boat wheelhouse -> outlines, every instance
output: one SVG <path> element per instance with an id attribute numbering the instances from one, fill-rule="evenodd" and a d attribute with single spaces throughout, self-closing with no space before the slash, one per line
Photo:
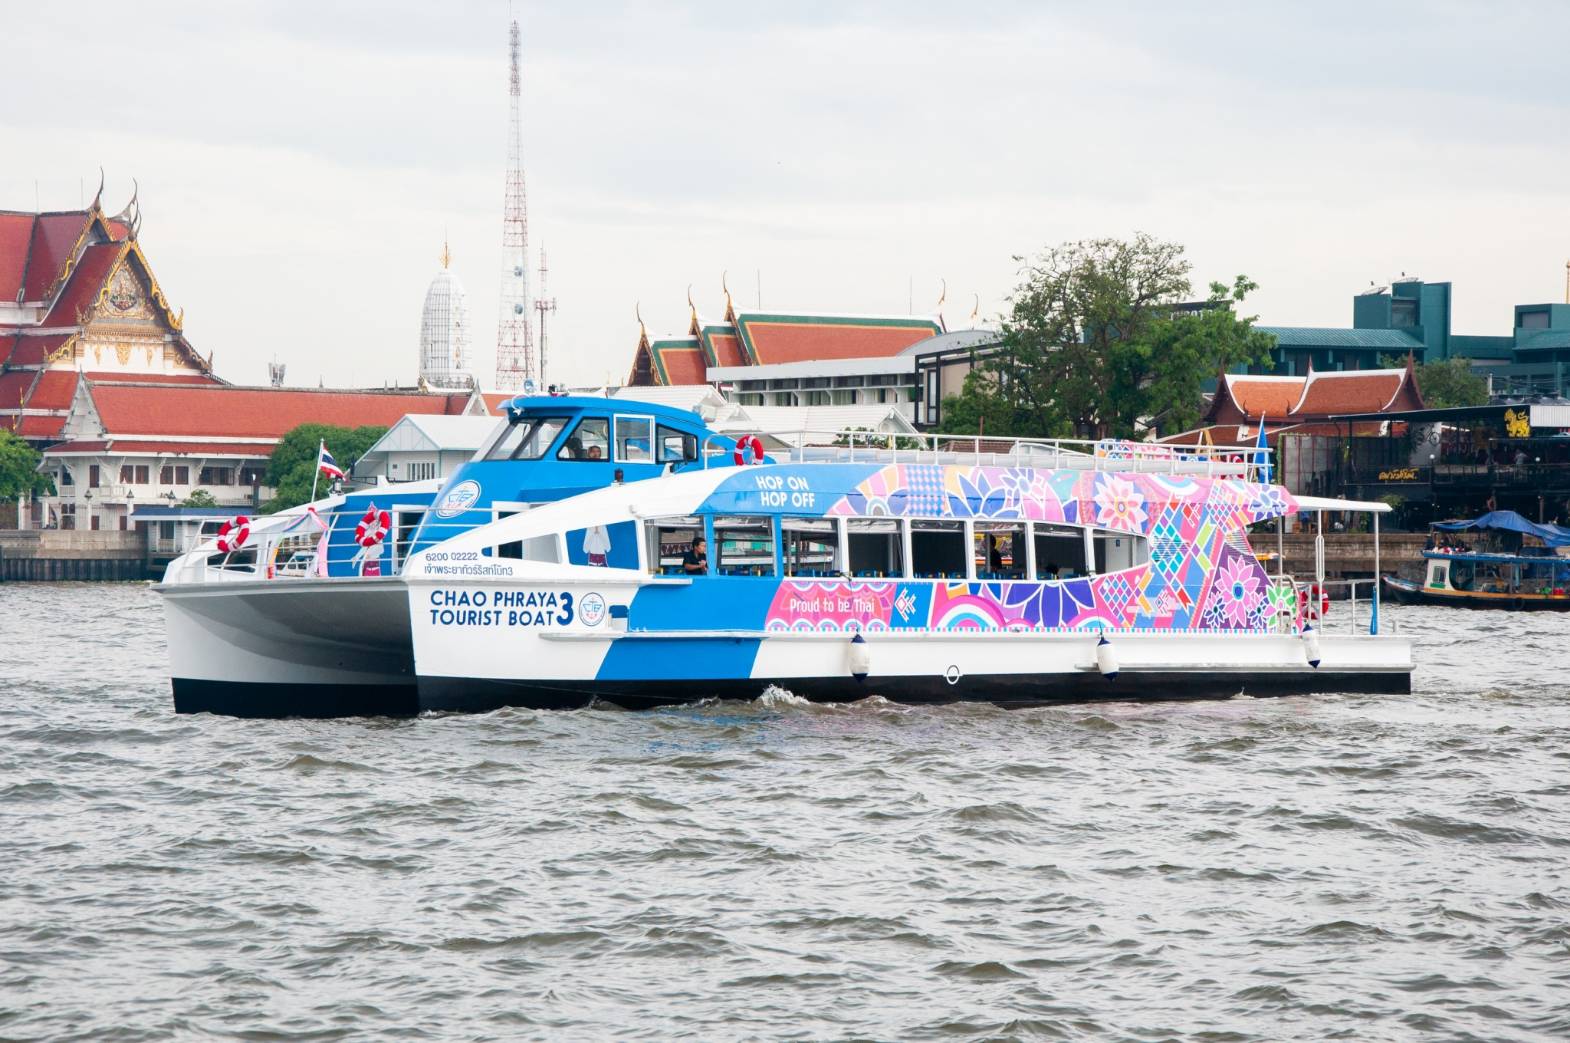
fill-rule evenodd
<path id="1" fill-rule="evenodd" d="M 1402 602 L 1511 610 L 1570 610 L 1570 527 L 1532 522 L 1514 511 L 1492 511 L 1475 519 L 1437 522 L 1431 526 L 1431 536 L 1417 569 L 1383 579 L 1392 596 Z"/>
<path id="2" fill-rule="evenodd" d="M 694 463 L 704 449 L 715 456 L 711 467 L 731 463 L 735 442 L 710 430 L 696 413 L 630 400 L 581 397 L 535 396 L 513 399 L 486 444 L 448 479 L 385 485 L 332 496 L 292 510 L 235 523 L 169 564 L 162 582 L 176 711 L 275 716 L 414 712 L 415 701 L 406 599 L 396 578 L 411 554 L 462 533 L 592 489 L 639 482 Z M 499 547 L 501 558 L 523 554 L 522 546 Z"/>
<path id="3" fill-rule="evenodd" d="M 752 698 L 776 684 L 808 699 L 838 701 L 876 695 L 912 703 L 975 700 L 1028 706 L 1067 699 L 1410 690 L 1411 652 L 1406 639 L 1380 633 L 1376 590 L 1365 631 L 1327 635 L 1296 577 L 1269 573 L 1249 545 L 1249 528 L 1304 512 L 1389 509 L 1382 504 L 1296 499 L 1279 487 L 1248 481 L 1253 451 L 1169 452 L 1056 448 L 1031 462 L 946 459 L 941 452 L 882 453 L 854 462 L 791 462 L 724 472 L 696 470 L 625 488 L 605 488 L 464 534 L 412 557 L 405 572 L 420 708 L 480 710 L 501 706 L 575 707 L 598 699 L 637 708 L 714 697 Z M 521 557 L 501 559 L 507 546 L 522 547 Z M 589 545 L 609 550 L 591 560 Z"/>

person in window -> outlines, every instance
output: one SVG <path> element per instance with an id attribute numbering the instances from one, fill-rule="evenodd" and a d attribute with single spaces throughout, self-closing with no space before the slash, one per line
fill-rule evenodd
<path id="1" fill-rule="evenodd" d="M 590 445 L 587 450 L 587 459 L 597 461 L 602 459 L 602 451 L 600 446 L 596 445 Z"/>
<path id="2" fill-rule="evenodd" d="M 683 555 L 682 566 L 683 572 L 687 574 L 701 574 L 707 572 L 706 541 L 702 535 L 693 538 L 690 548 Z"/>
<path id="3" fill-rule="evenodd" d="M 1003 557 L 997 536 L 988 534 L 988 560 L 989 570 L 995 575 L 1000 575 L 1003 570 Z"/>

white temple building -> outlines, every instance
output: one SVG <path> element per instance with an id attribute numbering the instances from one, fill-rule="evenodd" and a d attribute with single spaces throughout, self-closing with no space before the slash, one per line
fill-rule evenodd
<path id="1" fill-rule="evenodd" d="M 469 360 L 470 324 L 466 295 L 462 284 L 450 267 L 451 255 L 444 243 L 441 268 L 431 281 L 425 297 L 421 320 L 419 376 L 422 385 L 432 389 L 465 388 L 473 386 Z"/>

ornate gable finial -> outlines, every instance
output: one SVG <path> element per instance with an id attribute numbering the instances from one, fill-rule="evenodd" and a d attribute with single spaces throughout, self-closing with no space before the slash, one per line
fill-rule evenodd
<path id="1" fill-rule="evenodd" d="M 136 238 L 142 220 L 139 201 L 139 183 L 133 177 L 133 195 L 120 213 L 108 219 L 122 224 L 127 229 L 127 238 Z"/>
<path id="2" fill-rule="evenodd" d="M 649 337 L 645 323 L 641 316 L 641 302 L 635 302 L 635 313 L 640 329 L 639 349 L 647 349 L 649 346 Z"/>
<path id="3" fill-rule="evenodd" d="M 735 311 L 731 293 L 728 288 L 728 272 L 722 270 L 722 288 L 726 302 L 726 308 L 724 317 L 724 321 L 734 324 L 735 320 Z"/>
<path id="4" fill-rule="evenodd" d="M 973 293 L 974 302 L 972 310 L 969 317 L 969 321 L 971 328 L 976 328 L 979 318 L 979 293 Z"/>
<path id="5" fill-rule="evenodd" d="M 94 210 L 99 210 L 103 191 L 105 186 L 105 177 L 104 168 L 100 164 L 100 182 L 91 209 Z"/>

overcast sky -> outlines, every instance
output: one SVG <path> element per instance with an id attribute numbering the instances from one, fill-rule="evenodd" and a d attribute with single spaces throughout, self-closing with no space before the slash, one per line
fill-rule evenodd
<path id="1" fill-rule="evenodd" d="M 1570 4 L 1269 4 L 939 3 L 800 2 L 763 14 L 744 4 L 514 4 L 523 27 L 525 155 L 533 249 L 548 248 L 554 297 L 551 377 L 582 383 L 624 378 L 636 340 L 635 302 L 655 333 L 684 330 L 688 283 L 705 314 L 720 315 L 722 271 L 740 303 L 783 309 L 900 313 L 931 310 L 946 278 L 950 328 L 963 327 L 977 294 L 985 317 L 1005 308 L 1020 255 L 1066 239 L 1147 232 L 1187 244 L 1198 283 L 1245 272 L 1262 285 L 1251 309 L 1268 324 L 1349 325 L 1352 293 L 1405 272 L 1454 283 L 1456 332 L 1507 333 L 1512 304 L 1563 299 L 1570 246 L 1570 84 L 1561 43 L 1570 37 Z M 118 210 L 140 179 L 144 246 L 191 339 L 230 381 L 260 383 L 273 356 L 288 364 L 290 384 L 412 382 L 423 297 L 447 235 L 473 313 L 475 364 L 486 387 L 493 372 L 507 113 L 506 0 L 138 4 L 4 0 L 6 86 L 0 106 L 0 209 L 75 208 L 107 169 L 106 209 Z"/>

